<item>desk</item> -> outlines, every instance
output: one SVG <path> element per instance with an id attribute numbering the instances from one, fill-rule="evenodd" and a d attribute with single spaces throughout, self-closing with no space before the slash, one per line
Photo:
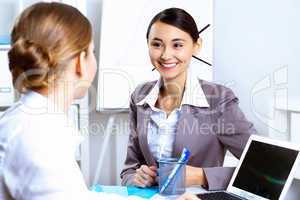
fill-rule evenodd
<path id="1" fill-rule="evenodd" d="M 118 194 L 118 195 L 126 197 L 128 196 L 132 196 L 132 195 L 141 197 L 145 199 L 156 200 L 164 200 L 175 199 L 179 196 L 170 196 L 166 197 L 158 195 L 158 189 L 157 187 L 153 187 L 142 189 L 143 188 L 133 187 L 113 186 L 94 185 L 91 189 L 93 191 L 98 192 L 102 192 Z M 190 187 L 185 190 L 188 192 L 195 194 L 208 192 L 208 191 L 200 187 Z"/>
<path id="2" fill-rule="evenodd" d="M 101 192 L 102 191 L 110 193 L 116 193 L 122 196 L 128 196 L 128 191 L 127 187 L 115 186 L 94 186 L 92 189 L 97 192 Z M 286 197 L 285 200 L 299 200 L 300 198 L 300 189 L 299 191 L 300 185 L 300 180 L 298 179 L 294 179 L 289 189 Z M 177 198 L 175 197 L 164 197 L 157 194 L 155 194 L 157 190 L 157 189 L 153 188 L 149 190 L 147 189 L 144 190 L 148 191 L 141 196 L 145 198 L 145 199 L 156 200 L 174 200 Z M 195 194 L 208 192 L 208 191 L 200 187 L 190 187 L 185 190 L 188 192 Z M 143 194 L 140 192 L 144 189 L 136 189 L 138 190 L 133 189 L 132 191 L 137 193 L 138 194 Z M 100 188 L 103 187 L 103 189 Z M 130 187 L 133 188 L 135 187 Z M 117 189 L 118 191 L 115 190 Z M 133 194 L 132 192 L 131 195 Z M 139 196 L 141 195 L 136 195 Z"/>
<path id="3" fill-rule="evenodd" d="M 210 192 L 206 190 L 199 186 L 200 187 L 192 187 L 186 188 L 186 192 L 188 192 L 194 194 L 205 193 Z M 151 200 L 177 200 L 175 199 L 179 196 L 172 196 L 174 197 L 170 196 L 172 197 L 168 196 L 169 197 L 158 195 L 160 194 L 157 194 L 150 199 Z"/>
<path id="4" fill-rule="evenodd" d="M 127 187 L 123 186 L 108 186 L 100 185 L 96 185 L 92 187 L 91 190 L 95 192 L 100 192 L 111 193 L 126 197 L 131 196 L 137 196 L 146 199 L 150 199 L 158 193 L 158 187 L 142 188 L 131 186 Z"/>

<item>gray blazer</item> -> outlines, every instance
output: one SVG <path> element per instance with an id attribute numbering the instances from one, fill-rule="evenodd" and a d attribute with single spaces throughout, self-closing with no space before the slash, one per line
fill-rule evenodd
<path id="1" fill-rule="evenodd" d="M 230 89 L 220 85 L 201 80 L 199 80 L 210 107 L 206 108 L 197 107 L 189 105 L 182 105 L 180 118 L 178 122 L 172 156 L 179 157 L 183 148 L 186 147 L 191 151 L 191 156 L 187 164 L 196 167 L 202 167 L 208 182 L 208 190 L 214 190 L 225 189 L 230 181 L 234 168 L 222 167 L 226 150 L 228 150 L 239 159 L 250 134 L 257 133 L 252 124 L 245 117 L 238 105 L 238 99 Z M 155 85 L 156 81 L 152 81 L 138 86 L 131 96 L 130 109 L 130 133 L 127 152 L 127 156 L 125 162 L 125 166 L 121 173 L 122 185 L 132 185 L 133 176 L 141 165 L 156 165 L 156 161 L 150 152 L 147 140 L 147 124 L 150 122 L 151 108 L 146 104 L 140 106 L 135 105 L 140 101 L 148 94 Z"/>

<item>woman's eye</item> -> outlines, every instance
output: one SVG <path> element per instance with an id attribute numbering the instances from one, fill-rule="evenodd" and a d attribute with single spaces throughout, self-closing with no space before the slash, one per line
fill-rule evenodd
<path id="1" fill-rule="evenodd" d="M 155 42 L 151 44 L 152 46 L 157 48 L 161 47 L 161 44 L 156 42 Z"/>
<path id="2" fill-rule="evenodd" d="M 175 43 L 174 46 L 175 48 L 179 48 L 183 47 L 183 44 L 179 43 Z"/>

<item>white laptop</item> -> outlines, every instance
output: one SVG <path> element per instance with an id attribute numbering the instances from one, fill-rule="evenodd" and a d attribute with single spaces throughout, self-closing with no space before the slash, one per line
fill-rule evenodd
<path id="1" fill-rule="evenodd" d="M 287 142 L 275 140 L 255 135 L 252 135 L 248 141 L 241 157 L 238 165 L 234 172 L 228 187 L 226 191 L 219 191 L 203 194 L 197 194 L 202 200 L 228 200 L 242 199 L 247 200 L 283 200 L 294 177 L 300 157 L 300 146 Z"/>

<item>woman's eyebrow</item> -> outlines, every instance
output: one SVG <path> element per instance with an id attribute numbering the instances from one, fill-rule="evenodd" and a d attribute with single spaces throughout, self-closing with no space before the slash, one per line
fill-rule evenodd
<path id="1" fill-rule="evenodd" d="M 172 40 L 174 42 L 181 41 L 185 42 L 186 40 L 180 38 L 176 38 Z"/>
<path id="2" fill-rule="evenodd" d="M 151 40 L 154 40 L 163 42 L 163 40 L 159 38 L 156 37 Z"/>
<path id="3" fill-rule="evenodd" d="M 172 42 L 178 42 L 179 41 L 184 42 L 187 40 L 180 38 L 179 38 L 172 39 Z M 163 40 L 159 38 L 156 37 L 151 40 L 153 41 L 158 41 L 163 42 Z"/>

